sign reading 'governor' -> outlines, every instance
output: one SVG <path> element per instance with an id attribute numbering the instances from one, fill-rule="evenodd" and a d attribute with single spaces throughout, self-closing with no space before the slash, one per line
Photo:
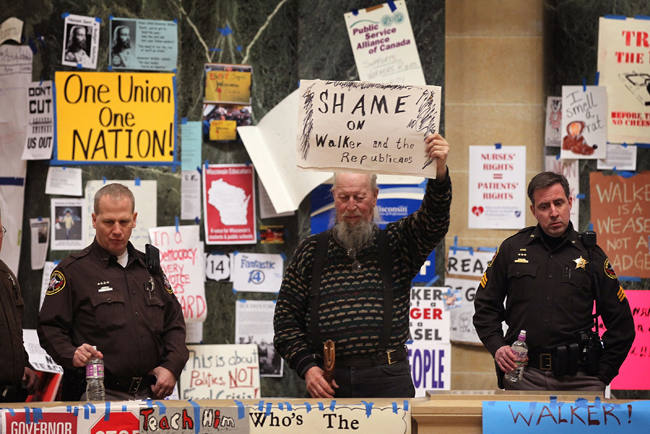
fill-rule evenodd
<path id="1" fill-rule="evenodd" d="M 114 73 L 92 72 L 56 72 L 55 78 L 56 100 L 56 163 L 95 164 L 162 164 L 174 162 L 176 129 L 175 120 L 175 75 L 162 73 Z"/>

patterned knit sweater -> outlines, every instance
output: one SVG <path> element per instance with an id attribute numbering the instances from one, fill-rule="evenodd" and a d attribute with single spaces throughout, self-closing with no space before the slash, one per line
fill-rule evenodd
<path id="1" fill-rule="evenodd" d="M 331 235 L 320 285 L 319 330 L 322 340 L 332 339 L 335 344 L 337 358 L 350 358 L 374 356 L 377 352 L 383 319 L 382 285 L 376 240 L 355 255 L 362 265 L 360 272 L 352 269 L 353 259 L 349 258 L 346 251 Z M 446 181 L 438 182 L 429 179 L 420 209 L 412 214 L 386 226 L 386 234 L 389 242 L 394 290 L 392 333 L 389 348 L 396 349 L 403 347 L 409 335 L 409 308 L 411 280 L 416 276 L 427 257 L 446 234 L 449 226 L 449 213 L 452 195 L 450 178 L 447 174 Z M 285 272 L 274 314 L 274 345 L 276 349 L 295 371 L 302 376 L 306 368 L 312 366 L 317 360 L 315 354 L 322 355 L 323 349 L 314 347 L 308 329 L 310 321 L 309 297 L 317 235 L 311 235 L 299 245 Z"/>

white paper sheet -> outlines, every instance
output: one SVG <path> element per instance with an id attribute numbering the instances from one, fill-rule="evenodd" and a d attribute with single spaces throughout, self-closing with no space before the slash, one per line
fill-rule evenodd
<path id="1" fill-rule="evenodd" d="M 82 196 L 82 169 L 76 168 L 72 168 L 53 166 L 49 166 L 46 182 L 45 193 L 53 195 Z"/>
<path id="2" fill-rule="evenodd" d="M 98 54 L 100 27 L 100 23 L 97 19 L 93 17 L 74 15 L 65 15 L 64 38 L 61 65 L 83 68 L 96 69 Z"/>
<path id="3" fill-rule="evenodd" d="M 60 365 L 56 364 L 53 360 L 40 345 L 37 330 L 25 329 L 23 331 L 23 336 L 24 346 L 29 358 L 29 361 L 35 370 L 43 372 L 58 373 L 63 373 L 63 369 Z"/>
<path id="4" fill-rule="evenodd" d="M 27 136 L 23 153 L 22 159 L 28 160 L 51 159 L 53 147 L 54 117 L 53 92 L 52 80 L 40 82 L 32 82 L 28 89 L 28 108 L 29 118 L 26 132 Z"/>
<path id="5" fill-rule="evenodd" d="M 298 94 L 299 90 L 295 90 L 264 116 L 257 126 L 238 127 L 237 130 L 256 169 L 257 173 L 265 186 L 276 212 L 280 213 L 297 210 L 304 197 L 316 187 L 329 178 L 332 174 L 310 171 L 302 171 L 297 168 L 295 153 L 298 119 Z"/>
<path id="6" fill-rule="evenodd" d="M 636 171 L 637 153 L 637 146 L 633 145 L 629 145 L 607 144 L 607 157 L 603 160 L 598 159 L 597 166 L 597 170 L 610 170 L 616 168 L 617 171 Z"/>
<path id="7" fill-rule="evenodd" d="M 277 254 L 267 254 L 240 252 L 234 256 L 233 285 L 233 291 L 246 291 L 261 292 L 278 293 L 281 285 L 283 273 L 283 259 L 281 255 Z"/>
<path id="8" fill-rule="evenodd" d="M 295 211 L 290 211 L 282 213 L 276 213 L 275 209 L 271 200 L 262 182 L 260 176 L 257 179 L 258 190 L 258 194 L 260 209 L 260 218 L 265 219 L 281 217 L 290 216 L 295 214 Z"/>
<path id="9" fill-rule="evenodd" d="M 0 26 L 0 44 L 9 39 L 11 39 L 19 43 L 21 42 L 21 38 L 23 26 L 23 21 L 19 19 L 14 17 L 10 17 L 5 20 Z"/>
<path id="10" fill-rule="evenodd" d="M 84 199 L 51 199 L 51 219 L 52 223 L 51 236 L 51 250 L 80 250 L 86 247 L 84 225 L 86 222 L 84 214 L 84 210 L 86 203 Z"/>
<path id="11" fill-rule="evenodd" d="M 562 86 L 562 125 L 561 130 L 562 138 L 561 159 L 601 159 L 606 157 L 607 129 L 607 89 L 603 86 Z"/>
<path id="12" fill-rule="evenodd" d="M 236 305 L 236 315 L 235 342 L 238 344 L 248 344 L 253 343 L 258 346 L 258 350 L 260 369 L 260 375 L 268 377 L 282 377 L 283 373 L 283 367 L 282 358 L 275 350 L 273 346 L 273 316 L 276 302 L 263 300 L 237 300 Z"/>
<path id="13" fill-rule="evenodd" d="M 49 218 L 30 218 L 31 252 L 31 270 L 39 270 L 43 268 L 47 254 L 49 242 L 50 220 Z"/>
<path id="14" fill-rule="evenodd" d="M 194 220 L 201 217 L 201 174 L 196 170 L 181 171 L 181 220 Z"/>

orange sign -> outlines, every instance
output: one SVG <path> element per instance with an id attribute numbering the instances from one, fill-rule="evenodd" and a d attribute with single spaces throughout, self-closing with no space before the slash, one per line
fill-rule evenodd
<path id="1" fill-rule="evenodd" d="M 598 245 L 606 252 L 615 271 L 620 276 L 630 276 L 644 278 L 650 278 L 650 252 L 649 248 L 650 226 L 650 172 L 640 173 L 628 178 L 620 176 L 606 176 L 601 172 L 591 172 L 590 177 L 591 220 L 598 235 Z"/>

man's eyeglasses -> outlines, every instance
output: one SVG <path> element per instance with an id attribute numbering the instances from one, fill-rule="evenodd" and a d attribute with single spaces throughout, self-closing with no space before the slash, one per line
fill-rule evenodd
<path id="1" fill-rule="evenodd" d="M 352 270 L 356 272 L 360 272 L 362 268 L 361 264 L 360 263 L 356 258 L 356 250 L 351 248 L 347 250 L 347 256 L 352 259 L 353 259 L 353 263 L 351 264 L 352 268 Z"/>
<path id="2" fill-rule="evenodd" d="M 2 231 L 0 233 L 0 238 L 3 238 L 7 231 L 5 227 L 3 225 L 2 227 Z"/>

